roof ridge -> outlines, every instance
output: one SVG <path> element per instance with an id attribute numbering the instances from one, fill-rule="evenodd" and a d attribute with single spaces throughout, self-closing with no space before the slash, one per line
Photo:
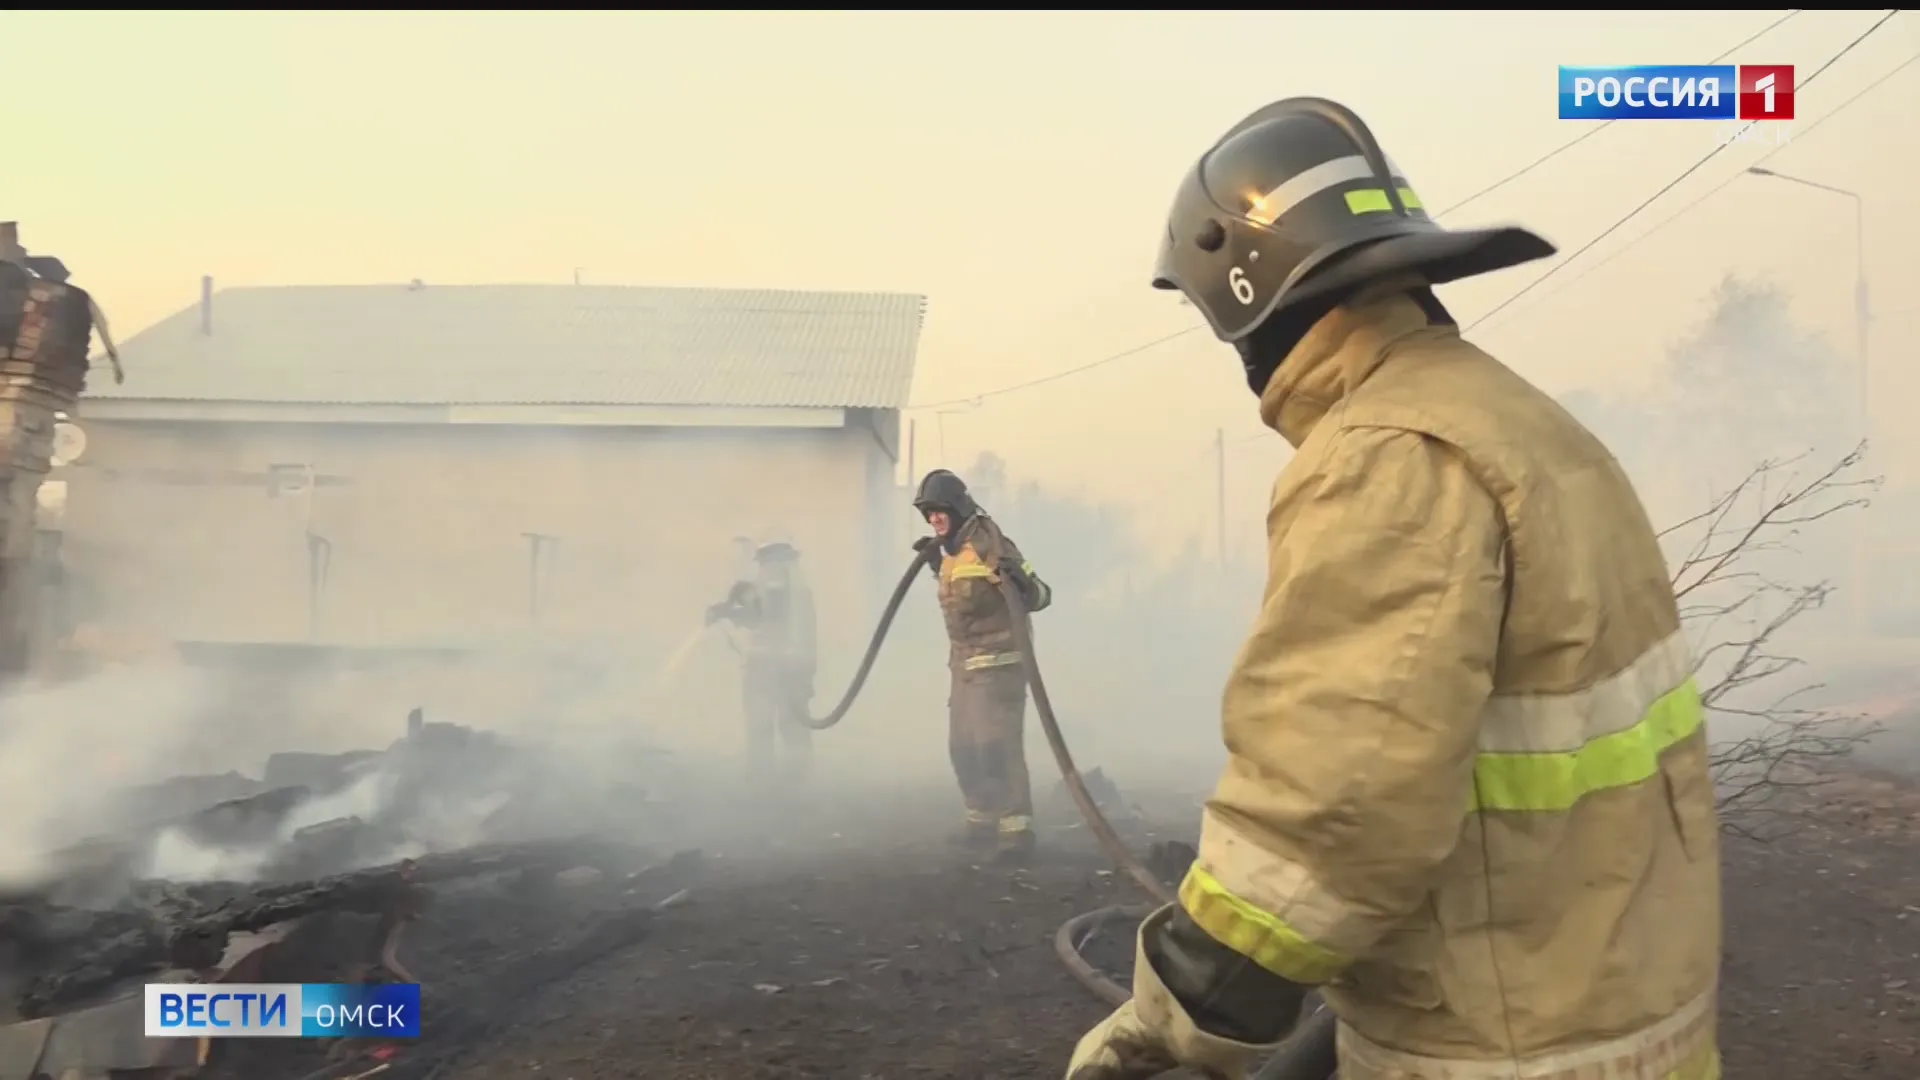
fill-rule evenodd
<path id="1" fill-rule="evenodd" d="M 687 294 L 703 293 L 718 296 L 758 294 L 835 297 L 881 297 L 926 300 L 926 294 L 905 290 L 854 289 L 807 289 L 783 287 L 737 286 L 702 286 L 612 283 L 608 284 L 553 282 L 477 282 L 435 283 L 417 279 L 411 281 L 344 283 L 263 283 L 219 286 L 213 295 L 234 292 L 309 292 L 363 290 L 394 290 L 425 293 L 475 289 L 566 291 L 642 291 Z"/>
<path id="2" fill-rule="evenodd" d="M 99 385 L 91 396 L 126 399 L 437 403 L 452 398 L 503 404 L 559 400 L 611 404 L 903 408 L 911 387 L 928 298 L 917 293 L 664 286 L 475 283 L 470 285 L 250 285 L 227 288 L 136 333 L 121 346 L 130 376 L 125 386 Z"/>

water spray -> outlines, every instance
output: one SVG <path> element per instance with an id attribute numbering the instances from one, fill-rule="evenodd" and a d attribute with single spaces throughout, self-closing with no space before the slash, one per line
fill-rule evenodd
<path id="1" fill-rule="evenodd" d="M 677 681 L 682 671 L 699 647 L 714 630 L 714 624 L 709 624 L 699 628 L 685 638 L 657 669 L 652 690 L 662 697 Z"/>

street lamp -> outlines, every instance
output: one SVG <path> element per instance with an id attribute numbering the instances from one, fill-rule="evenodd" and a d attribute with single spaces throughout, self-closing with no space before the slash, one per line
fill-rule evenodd
<path id="1" fill-rule="evenodd" d="M 1750 174 L 1779 180 L 1843 196 L 1853 200 L 1855 208 L 1856 244 L 1856 276 L 1855 299 L 1856 344 L 1858 369 L 1859 419 L 1862 438 L 1870 436 L 1869 358 L 1869 331 L 1871 316 L 1864 249 L 1864 199 L 1858 192 L 1781 173 L 1754 165 L 1746 170 Z"/>

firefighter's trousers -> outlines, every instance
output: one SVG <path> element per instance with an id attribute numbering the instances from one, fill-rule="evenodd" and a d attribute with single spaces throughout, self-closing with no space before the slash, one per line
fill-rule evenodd
<path id="1" fill-rule="evenodd" d="M 1023 725 L 1028 690 L 1023 666 L 1016 664 L 972 670 L 954 665 L 949 702 L 950 724 L 950 755 L 970 823 L 981 826 L 993 823 L 1002 834 L 1030 831 L 1032 810 L 1029 774 L 1024 754 Z"/>
<path id="2" fill-rule="evenodd" d="M 813 732 L 796 718 L 811 696 L 811 677 L 775 659 L 749 658 L 745 666 L 743 708 L 746 727 L 747 762 L 750 774 L 760 779 L 775 777 L 791 782 L 800 780 L 810 768 Z"/>

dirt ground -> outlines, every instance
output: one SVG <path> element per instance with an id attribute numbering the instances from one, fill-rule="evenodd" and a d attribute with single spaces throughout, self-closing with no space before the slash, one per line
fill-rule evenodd
<path id="1" fill-rule="evenodd" d="M 951 815 L 944 790 L 866 810 L 780 814 L 783 833 L 807 838 L 802 849 L 749 840 L 711 850 L 688 904 L 664 915 L 651 936 L 535 993 L 517 1020 L 494 1031 L 434 1073 L 435 1080 L 729 1080 L 1058 1077 L 1074 1040 L 1106 1010 L 1067 976 L 1050 947 L 1057 926 L 1075 912 L 1136 899 L 1132 885 L 1110 873 L 1081 830 L 1059 824 L 1044 831 L 1050 858 L 1023 872 L 973 865 L 940 844 Z M 1728 1077 L 1767 1080 L 1920 1077 L 1920 791 L 1908 783 L 1863 776 L 1848 778 L 1807 801 L 1805 829 L 1769 848 L 1730 839 L 1726 852 L 1727 943 L 1722 1027 Z M 1104 967 L 1124 967 L 1129 954 L 1124 931 L 1114 931 L 1088 949 Z M 1190 802 L 1154 807 L 1152 820 L 1181 823 L 1169 837 L 1193 828 Z M 501 942 L 472 940 L 467 966 L 480 965 Z M 423 969 L 430 1028 L 435 971 Z M 1130 838 L 1143 845 L 1153 834 L 1135 825 Z"/>

